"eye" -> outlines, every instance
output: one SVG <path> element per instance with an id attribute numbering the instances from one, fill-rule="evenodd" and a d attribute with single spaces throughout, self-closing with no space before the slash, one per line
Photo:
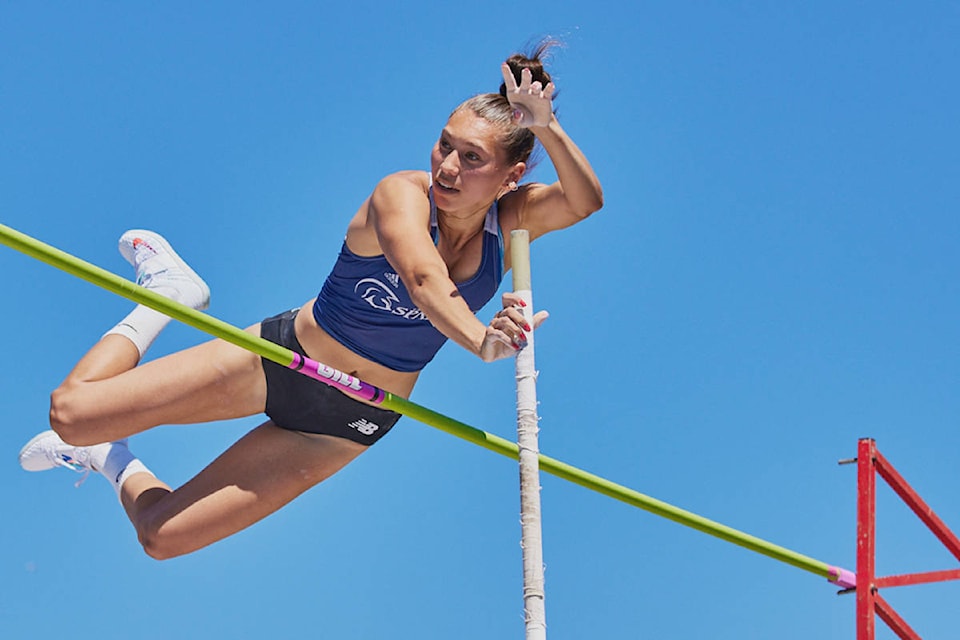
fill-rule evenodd
<path id="1" fill-rule="evenodd" d="M 477 153 L 473 152 L 467 152 L 465 155 L 466 159 L 467 159 L 472 162 L 479 162 L 482 160 L 481 158 Z"/>
<path id="2" fill-rule="evenodd" d="M 452 149 L 452 147 L 445 137 L 441 137 L 438 144 L 441 150 L 448 151 Z"/>

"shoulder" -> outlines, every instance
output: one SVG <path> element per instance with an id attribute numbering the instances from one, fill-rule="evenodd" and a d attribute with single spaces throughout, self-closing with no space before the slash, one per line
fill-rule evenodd
<path id="1" fill-rule="evenodd" d="M 527 183 L 520 186 L 517 191 L 507 193 L 498 200 L 498 213 L 501 229 L 505 236 L 509 236 L 510 232 L 516 229 L 524 228 L 527 223 L 525 219 L 531 204 L 536 202 L 542 196 L 542 192 L 548 186 L 542 183 Z"/>
<path id="2" fill-rule="evenodd" d="M 374 219 L 399 216 L 404 217 L 411 215 L 430 215 L 429 195 L 430 181 L 429 176 L 426 172 L 418 171 L 401 171 L 389 175 L 380 180 L 369 199 L 369 213 Z"/>
<path id="3" fill-rule="evenodd" d="M 400 171 L 386 176 L 380 180 L 369 197 L 364 201 L 349 224 L 346 238 L 348 247 L 356 254 L 366 256 L 383 254 L 380 241 L 384 230 L 410 223 L 411 218 L 429 220 L 429 175 L 422 171 Z"/>
<path id="4" fill-rule="evenodd" d="M 390 174 L 381 179 L 374 190 L 374 195 L 384 192 L 403 191 L 417 191 L 422 192 L 424 196 L 428 195 L 430 183 L 430 176 L 426 171 L 406 170 Z"/>
<path id="5" fill-rule="evenodd" d="M 410 216 L 421 217 L 429 217 L 430 208 L 429 199 L 429 190 L 430 184 L 429 175 L 422 171 L 402 171 L 385 176 L 377 185 L 370 198 L 368 207 L 370 216 L 376 224 L 392 219 L 410 219 Z"/>

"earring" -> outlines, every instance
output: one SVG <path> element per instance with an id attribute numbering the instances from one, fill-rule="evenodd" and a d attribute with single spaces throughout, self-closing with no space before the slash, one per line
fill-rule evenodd
<path id="1" fill-rule="evenodd" d="M 510 191 L 514 192 L 518 190 L 518 186 L 516 182 L 512 181 L 509 184 Z"/>

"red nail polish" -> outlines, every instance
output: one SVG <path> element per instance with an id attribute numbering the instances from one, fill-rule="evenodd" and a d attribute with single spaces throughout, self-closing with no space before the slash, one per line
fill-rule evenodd
<path id="1" fill-rule="evenodd" d="M 532 331 L 532 329 L 530 325 L 529 324 L 525 324 L 524 327 L 524 329 L 528 332 Z"/>
<path id="2" fill-rule="evenodd" d="M 522 299 L 519 300 L 519 304 L 521 307 L 525 307 L 527 306 L 526 302 Z"/>

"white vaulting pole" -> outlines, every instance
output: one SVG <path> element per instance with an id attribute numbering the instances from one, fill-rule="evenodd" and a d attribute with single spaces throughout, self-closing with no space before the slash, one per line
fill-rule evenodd
<path id="1" fill-rule="evenodd" d="M 538 421 L 536 390 L 536 373 L 534 355 L 534 337 L 532 332 L 527 332 L 527 344 L 516 357 L 517 413 L 520 483 L 523 571 L 523 587 L 526 633 L 526 640 L 546 640 L 545 601 L 539 473 Z M 523 310 L 527 323 L 532 326 L 533 314 L 530 268 L 529 235 L 526 230 L 513 230 L 511 234 L 511 259 L 514 292 L 527 303 Z"/>

